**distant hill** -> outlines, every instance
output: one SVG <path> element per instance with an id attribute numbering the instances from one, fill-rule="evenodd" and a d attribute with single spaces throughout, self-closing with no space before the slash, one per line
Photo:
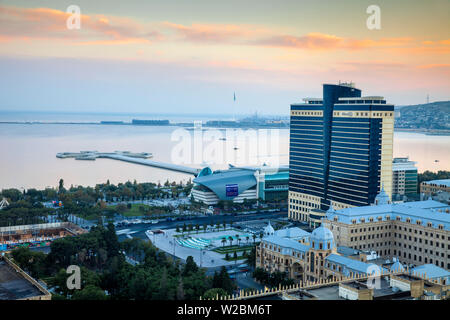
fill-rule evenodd
<path id="1" fill-rule="evenodd" d="M 440 101 L 426 104 L 403 106 L 400 108 L 396 108 L 397 114 L 395 121 L 396 128 L 415 129 L 440 130 L 450 130 L 450 101 Z"/>

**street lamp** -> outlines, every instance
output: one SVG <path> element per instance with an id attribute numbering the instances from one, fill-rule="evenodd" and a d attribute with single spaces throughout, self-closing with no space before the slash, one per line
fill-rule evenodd
<path id="1" fill-rule="evenodd" d="M 175 238 L 173 238 L 173 255 L 175 258 L 175 254 L 176 242 Z"/>

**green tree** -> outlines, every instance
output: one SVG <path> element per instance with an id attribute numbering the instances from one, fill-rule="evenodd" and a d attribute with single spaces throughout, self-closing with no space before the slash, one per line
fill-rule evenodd
<path id="1" fill-rule="evenodd" d="M 220 288 L 213 288 L 206 291 L 203 296 L 203 299 L 217 299 L 217 297 L 223 297 L 227 296 L 227 292 L 224 289 Z"/>
<path id="2" fill-rule="evenodd" d="M 176 295 L 177 300 L 184 300 L 185 298 L 183 283 L 182 279 L 180 278 L 182 277 L 180 277 Z"/>
<path id="3" fill-rule="evenodd" d="M 236 286 L 231 278 L 230 278 L 225 266 L 222 266 L 220 271 L 219 273 L 215 272 L 213 278 L 212 283 L 212 287 L 215 288 L 220 288 L 224 290 L 227 294 L 232 294 L 234 289 L 236 288 Z"/>
<path id="4" fill-rule="evenodd" d="M 194 260 L 192 256 L 188 256 L 186 260 L 186 263 L 182 272 L 183 276 L 187 276 L 197 272 L 198 271 L 198 267 Z"/>
<path id="5" fill-rule="evenodd" d="M 116 207 L 116 211 L 118 214 L 123 215 L 128 209 L 126 205 L 121 203 L 119 203 Z"/>
<path id="6" fill-rule="evenodd" d="M 256 247 L 252 247 L 249 254 L 248 253 L 247 259 L 246 261 L 249 266 L 254 267 L 255 267 L 256 263 Z"/>
<path id="7" fill-rule="evenodd" d="M 72 297 L 73 300 L 106 300 L 107 298 L 104 291 L 100 288 L 96 286 L 92 285 L 87 286 L 81 290 L 76 290 Z"/>
<path id="8" fill-rule="evenodd" d="M 65 191 L 64 186 L 64 180 L 61 178 L 59 181 L 58 191 L 61 193 Z"/>

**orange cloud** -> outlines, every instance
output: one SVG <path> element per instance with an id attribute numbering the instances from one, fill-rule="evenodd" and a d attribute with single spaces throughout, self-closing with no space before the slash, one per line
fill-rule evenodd
<path id="1" fill-rule="evenodd" d="M 222 24 L 193 24 L 190 26 L 186 26 L 169 22 L 165 22 L 163 25 L 168 28 L 174 30 L 181 36 L 181 40 L 185 40 L 195 42 L 217 43 L 224 42 L 234 42 L 243 39 L 262 31 L 261 30 L 257 30 L 252 27 L 244 26 Z"/>
<path id="2" fill-rule="evenodd" d="M 141 25 L 129 19 L 114 17 L 107 17 L 100 15 L 80 15 L 81 25 L 80 29 L 69 30 L 67 27 L 67 20 L 72 14 L 58 10 L 47 8 L 24 8 L 0 6 L 0 25 L 2 25 L 0 32 L 0 37 L 12 40 L 16 40 L 25 38 L 45 40 L 49 39 L 62 40 L 69 40 L 76 44 L 123 44 L 140 42 L 144 43 L 148 43 L 152 40 L 158 39 L 162 36 L 156 31 L 148 31 Z"/>
<path id="3" fill-rule="evenodd" d="M 450 68 L 450 64 L 429 64 L 425 65 L 420 65 L 416 67 L 419 69 L 427 69 L 444 68 Z"/>
<path id="4" fill-rule="evenodd" d="M 379 47 L 400 46 L 404 45 L 412 40 L 411 38 L 383 38 L 379 40 L 364 39 L 362 40 L 339 37 L 334 35 L 318 33 L 310 33 L 303 36 L 275 36 L 270 38 L 257 41 L 256 44 L 265 46 L 276 47 L 283 47 L 301 49 L 321 50 L 342 49 L 354 50 L 375 47 Z"/>

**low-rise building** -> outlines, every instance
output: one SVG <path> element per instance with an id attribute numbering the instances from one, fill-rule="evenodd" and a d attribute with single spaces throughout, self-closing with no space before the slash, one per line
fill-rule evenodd
<path id="1" fill-rule="evenodd" d="M 360 250 L 368 250 L 375 251 L 382 259 L 390 259 L 397 257 L 402 263 L 410 265 L 433 264 L 442 268 L 450 269 L 450 205 L 431 200 L 393 204 L 388 201 L 379 198 L 380 202 L 376 205 L 359 207 L 355 207 L 338 210 L 329 210 L 322 222 L 325 227 L 330 229 L 334 236 L 337 246 L 344 246 Z"/>
<path id="2" fill-rule="evenodd" d="M 375 271 L 381 272 L 384 268 L 372 263 L 361 261 L 364 255 L 358 255 L 354 257 L 348 257 L 338 252 L 338 248 L 335 245 L 333 234 L 330 230 L 322 226 L 313 230 L 309 236 L 295 237 L 289 237 L 293 228 L 281 232 L 275 233 L 266 232 L 257 249 L 256 258 L 256 266 L 261 268 L 271 273 L 277 271 L 284 272 L 291 278 L 297 281 L 317 281 L 323 279 L 330 280 L 341 276 L 360 275 L 374 272 Z"/>
<path id="3" fill-rule="evenodd" d="M 420 192 L 424 194 L 431 195 L 433 195 L 439 192 L 443 192 L 450 193 L 450 179 L 439 179 L 441 180 L 437 180 L 425 181 L 420 184 Z"/>

